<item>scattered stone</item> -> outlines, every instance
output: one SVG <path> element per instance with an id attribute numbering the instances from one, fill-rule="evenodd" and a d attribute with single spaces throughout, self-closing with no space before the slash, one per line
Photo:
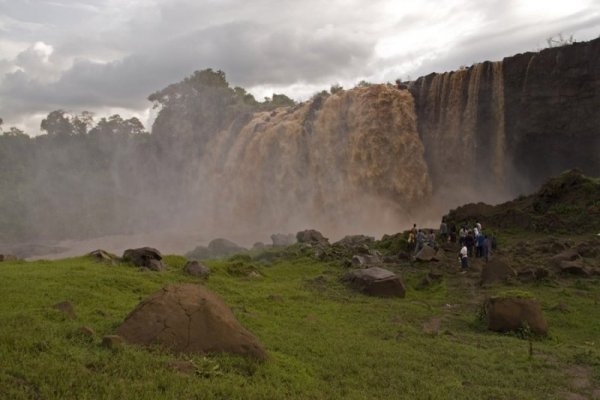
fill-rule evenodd
<path id="1" fill-rule="evenodd" d="M 560 261 L 560 272 L 563 274 L 573 275 L 583 277 L 589 277 L 591 274 L 589 270 L 578 260 L 576 261 Z"/>
<path id="2" fill-rule="evenodd" d="M 437 253 L 435 249 L 434 248 L 427 245 L 424 245 L 422 249 L 416 254 L 415 259 L 418 261 L 422 261 L 426 262 L 433 261 L 438 261 L 436 257 L 437 257 Z"/>
<path id="3" fill-rule="evenodd" d="M 296 234 L 296 238 L 298 243 L 302 243 L 313 244 L 313 245 L 322 243 L 325 244 L 329 244 L 328 239 L 323 236 L 319 231 L 312 229 L 308 230 L 301 231 Z"/>
<path id="4" fill-rule="evenodd" d="M 104 347 L 110 349 L 115 349 L 120 348 L 123 344 L 124 341 L 122 337 L 118 335 L 107 335 L 102 338 L 102 344 L 101 342 L 102 347 Z"/>
<path id="5" fill-rule="evenodd" d="M 558 267 L 560 267 L 561 262 L 566 261 L 574 261 L 580 259 L 581 257 L 577 249 L 575 248 L 570 248 L 554 256 L 550 259 L 552 264 Z"/>
<path id="6" fill-rule="evenodd" d="M 196 372 L 196 368 L 194 364 L 190 361 L 174 360 L 173 361 L 169 361 L 167 364 L 167 368 L 183 374 L 186 375 L 191 375 L 195 373 Z"/>
<path id="7" fill-rule="evenodd" d="M 271 238 L 273 245 L 273 247 L 286 247 L 292 245 L 296 243 L 296 236 L 293 234 L 286 234 L 276 233 L 278 234 L 273 234 L 272 233 Z"/>
<path id="8" fill-rule="evenodd" d="M 166 265 L 162 261 L 162 256 L 160 252 L 156 249 L 148 247 L 142 247 L 144 248 L 129 249 L 125 250 L 122 258 L 124 262 L 129 262 L 140 268 L 146 268 L 150 270 L 157 271 L 161 271 L 166 269 Z"/>
<path id="9" fill-rule="evenodd" d="M 208 277 L 211 273 L 210 268 L 201 263 L 197 261 L 188 261 L 185 266 L 184 269 L 185 272 L 193 276 L 204 278 Z"/>
<path id="10" fill-rule="evenodd" d="M 498 283 L 503 283 L 512 278 L 516 276 L 515 270 L 511 268 L 506 261 L 500 258 L 493 258 L 487 263 L 483 267 L 481 274 L 480 285 L 488 285 Z"/>
<path id="11" fill-rule="evenodd" d="M 74 320 L 77 318 L 73 305 L 68 301 L 65 301 L 52 305 L 53 309 L 54 308 L 65 314 L 69 319 Z"/>
<path id="12" fill-rule="evenodd" d="M 518 331 L 523 329 L 525 322 L 533 333 L 540 335 L 547 335 L 548 329 L 540 304 L 534 299 L 510 297 L 494 297 L 486 300 L 485 307 L 489 330 L 502 332 L 511 331 Z"/>
<path id="13" fill-rule="evenodd" d="M 116 265 L 118 262 L 118 257 L 104 250 L 100 249 L 93 251 L 88 254 L 88 257 L 92 258 L 95 261 L 100 263 L 104 263 L 110 265 Z"/>
<path id="14" fill-rule="evenodd" d="M 218 296 L 201 285 L 189 284 L 167 286 L 144 300 L 127 316 L 124 322 L 117 330 L 117 334 L 123 337 L 125 342 L 145 346 L 161 345 L 177 353 L 198 353 L 225 352 L 248 355 L 264 361 L 267 357 L 267 353 L 255 337 L 238 323 L 232 312 Z"/>
<path id="15" fill-rule="evenodd" d="M 352 258 L 352 264 L 355 265 L 360 266 L 364 266 L 383 263 L 382 262 L 382 258 L 378 255 L 373 255 L 364 254 L 360 255 L 354 255 Z"/>
<path id="16" fill-rule="evenodd" d="M 348 282 L 357 290 L 368 295 L 380 297 L 397 297 L 404 298 L 406 290 L 404 284 L 399 276 L 390 271 L 377 267 L 372 267 L 365 269 L 354 270 L 346 274 L 343 280 Z"/>
<path id="17" fill-rule="evenodd" d="M 83 326 L 78 329 L 78 332 L 84 336 L 92 338 L 95 337 L 96 333 L 91 327 Z"/>

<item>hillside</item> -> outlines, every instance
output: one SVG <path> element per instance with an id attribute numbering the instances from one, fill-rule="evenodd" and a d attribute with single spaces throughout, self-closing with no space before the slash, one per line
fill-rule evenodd
<path id="1" fill-rule="evenodd" d="M 585 176 L 579 170 L 571 170 L 548 180 L 538 191 L 526 196 L 521 196 L 514 200 L 494 206 L 482 203 L 468 204 L 451 211 L 445 216 L 446 220 L 459 226 L 466 224 L 471 227 L 475 220 L 490 228 L 497 229 L 515 229 L 551 233 L 595 233 L 600 232 L 600 179 Z"/>

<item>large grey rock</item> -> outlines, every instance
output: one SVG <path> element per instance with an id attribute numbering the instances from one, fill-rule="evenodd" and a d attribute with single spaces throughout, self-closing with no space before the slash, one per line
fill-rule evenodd
<path id="1" fill-rule="evenodd" d="M 148 247 L 141 248 L 131 249 L 126 249 L 122 257 L 123 261 L 131 263 L 141 268 L 145 268 L 156 271 L 161 271 L 166 269 L 166 265 L 162 261 L 162 255 L 157 249 Z"/>
<path id="2" fill-rule="evenodd" d="M 383 260 L 381 256 L 377 254 L 357 254 L 352 257 L 352 264 L 358 266 L 364 266 L 378 264 L 382 264 Z"/>
<path id="3" fill-rule="evenodd" d="M 92 258 L 95 261 L 100 263 L 104 263 L 110 265 L 115 265 L 119 262 L 118 257 L 104 250 L 100 249 L 93 251 L 88 254 L 88 257 Z"/>
<path id="4" fill-rule="evenodd" d="M 333 244 L 338 245 L 352 250 L 358 248 L 370 247 L 374 242 L 374 237 L 363 235 L 348 235 Z"/>
<path id="5" fill-rule="evenodd" d="M 327 244 L 329 243 L 328 239 L 323 236 L 319 231 L 313 229 L 297 232 L 296 236 L 298 243 L 317 244 Z"/>
<path id="6" fill-rule="evenodd" d="M 209 276 L 211 272 L 209 268 L 203 264 L 197 261 L 188 261 L 184 267 L 184 271 L 189 274 L 195 276 L 204 278 Z"/>
<path id="7" fill-rule="evenodd" d="M 441 257 L 438 253 L 434 248 L 427 245 L 424 245 L 422 249 L 416 254 L 415 259 L 418 261 L 440 261 L 439 257 Z"/>
<path id="8" fill-rule="evenodd" d="M 226 352 L 252 356 L 263 361 L 268 356 L 264 348 L 252 334 L 241 326 L 234 316 L 230 308 L 226 306 L 222 299 L 203 286 L 192 284 L 180 284 L 165 287 L 144 300 L 127 316 L 123 324 L 115 332 L 128 343 L 151 347 L 158 345 L 177 353 L 197 353 L 202 354 L 218 352 Z"/>
<path id="9" fill-rule="evenodd" d="M 406 290 L 404 284 L 399 276 L 388 270 L 377 267 L 370 267 L 372 268 L 355 270 L 349 272 L 344 276 L 343 280 L 349 283 L 352 287 L 361 292 L 368 295 L 380 297 L 397 297 L 404 298 Z"/>

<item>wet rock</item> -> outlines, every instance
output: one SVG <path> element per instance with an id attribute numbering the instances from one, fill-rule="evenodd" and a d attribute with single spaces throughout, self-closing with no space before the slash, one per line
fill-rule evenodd
<path id="1" fill-rule="evenodd" d="M 370 265 L 379 264 L 383 262 L 382 257 L 379 255 L 360 254 L 362 255 L 354 255 L 352 258 L 352 264 L 358 266 L 365 266 Z"/>
<path id="2" fill-rule="evenodd" d="M 197 261 L 188 261 L 184 267 L 184 271 L 190 275 L 198 277 L 205 278 L 209 276 L 211 272 L 210 268 L 201 263 Z"/>
<path id="3" fill-rule="evenodd" d="M 296 243 L 296 236 L 293 234 L 284 234 L 278 233 L 276 234 L 272 234 L 271 237 L 272 242 L 274 247 L 286 247 L 292 245 Z"/>
<path id="4" fill-rule="evenodd" d="M 514 331 L 520 331 L 526 324 L 532 332 L 539 335 L 546 335 L 549 330 L 540 305 L 536 299 L 511 297 L 496 297 L 486 300 L 485 307 L 488 325 L 488 329 L 499 332 Z"/>
<path id="5" fill-rule="evenodd" d="M 504 283 L 516 276 L 514 269 L 510 267 L 506 261 L 500 258 L 494 258 L 484 265 L 481 273 L 480 284 L 481 286 L 488 285 L 498 283 Z"/>
<path id="6" fill-rule="evenodd" d="M 157 271 L 161 271 L 166 269 L 166 265 L 162 261 L 162 255 L 157 249 L 149 247 L 142 247 L 144 248 L 129 249 L 125 250 L 122 258 L 124 262 L 129 262 L 140 268 L 146 268 L 150 270 Z"/>
<path id="7" fill-rule="evenodd" d="M 298 243 L 317 244 L 329 244 L 328 239 L 323 236 L 319 231 L 313 229 L 301 231 L 296 234 L 296 238 Z"/>
<path id="8" fill-rule="evenodd" d="M 365 294 L 380 297 L 398 297 L 403 298 L 405 295 L 405 287 L 400 277 L 390 271 L 377 267 L 373 267 L 366 269 L 362 269 L 351 271 L 344 276 L 343 280 L 349 283 L 355 289 Z"/>
<path id="9" fill-rule="evenodd" d="M 52 306 L 53 308 L 58 310 L 68 317 L 69 319 L 74 320 L 77 318 L 74 308 L 71 302 L 67 301 L 63 301 Z"/>
<path id="10" fill-rule="evenodd" d="M 138 305 L 127 317 L 116 333 L 128 343 L 146 346 L 160 345 L 176 353 L 199 353 L 226 352 L 252 356 L 263 361 L 268 356 L 263 347 L 254 336 L 239 324 L 232 312 L 218 296 L 201 285 L 186 284 L 168 286 L 153 294 Z"/>
<path id="11" fill-rule="evenodd" d="M 100 263 L 104 263 L 110 265 L 116 265 L 119 261 L 118 257 L 104 250 L 100 249 L 93 251 L 88 254 L 88 257 L 92 258 L 95 261 Z"/>
<path id="12" fill-rule="evenodd" d="M 438 254 L 438 253 L 434 248 L 427 245 L 424 245 L 422 249 L 416 254 L 415 259 L 418 261 L 428 262 L 429 261 L 439 261 Z"/>

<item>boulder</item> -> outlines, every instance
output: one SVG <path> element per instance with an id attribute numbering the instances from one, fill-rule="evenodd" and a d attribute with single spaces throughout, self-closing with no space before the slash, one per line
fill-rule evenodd
<path id="1" fill-rule="evenodd" d="M 318 244 L 329 244 L 328 239 L 323 236 L 319 231 L 312 229 L 308 230 L 301 231 L 296 234 L 297 243 Z"/>
<path id="2" fill-rule="evenodd" d="M 559 265 L 560 271 L 563 274 L 573 275 L 583 277 L 589 277 L 592 273 L 581 263 L 580 259 L 575 261 L 561 261 Z"/>
<path id="3" fill-rule="evenodd" d="M 438 257 L 438 253 L 434 248 L 427 245 L 424 245 L 422 249 L 416 254 L 415 259 L 418 261 L 439 261 Z"/>
<path id="4" fill-rule="evenodd" d="M 118 262 L 118 257 L 104 250 L 100 249 L 88 253 L 88 257 L 92 258 L 94 261 L 111 265 L 116 265 Z"/>
<path id="5" fill-rule="evenodd" d="M 209 268 L 203 264 L 197 261 L 188 261 L 184 267 L 184 271 L 190 275 L 192 275 L 198 277 L 204 278 L 209 276 L 211 272 Z"/>
<path id="6" fill-rule="evenodd" d="M 253 250 L 262 250 L 266 248 L 266 245 L 262 242 L 257 242 L 253 244 L 252 249 Z"/>
<path id="7" fill-rule="evenodd" d="M 493 258 L 483 266 L 482 273 L 481 271 L 480 285 L 488 285 L 498 283 L 503 283 L 517 275 L 514 269 L 510 267 L 506 261 L 500 258 Z"/>
<path id="8" fill-rule="evenodd" d="M 363 266 L 377 264 L 379 264 L 383 262 L 382 257 L 379 255 L 361 254 L 359 255 L 354 255 L 352 258 L 352 265 Z"/>
<path id="9" fill-rule="evenodd" d="M 193 249 L 193 250 L 186 253 L 185 252 L 185 257 L 189 259 L 196 260 L 201 260 L 208 259 L 213 257 L 211 251 L 205 246 L 198 246 Z"/>
<path id="10" fill-rule="evenodd" d="M 380 297 L 398 297 L 403 298 L 405 295 L 405 286 L 399 276 L 388 270 L 377 267 L 373 267 L 366 269 L 362 269 L 351 271 L 342 279 L 350 283 L 352 287 L 361 292 L 368 295 Z"/>
<path id="11" fill-rule="evenodd" d="M 573 261 L 577 260 L 581 258 L 581 256 L 576 248 L 569 248 L 554 256 L 550 259 L 551 264 L 555 266 L 556 267 L 560 268 L 561 263 L 564 261 Z"/>
<path id="12" fill-rule="evenodd" d="M 166 269 L 166 265 L 162 261 L 162 256 L 160 252 L 156 249 L 148 247 L 141 248 L 131 249 L 126 249 L 122 257 L 123 261 L 132 263 L 136 266 L 141 268 L 145 268 L 156 271 L 161 271 Z"/>
<path id="13" fill-rule="evenodd" d="M 579 254 L 583 257 L 590 258 L 594 258 L 600 256 L 600 241 L 597 240 L 593 241 L 592 240 L 579 244 L 576 248 Z"/>
<path id="14" fill-rule="evenodd" d="M 165 287 L 141 302 L 127 317 L 116 333 L 128 343 L 144 346 L 162 346 L 176 353 L 192 353 L 203 354 L 217 352 L 224 352 L 248 355 L 264 361 L 267 357 L 266 351 L 254 336 L 239 324 L 232 312 L 218 296 L 203 286 L 192 284 L 180 284 Z"/>
<path id="15" fill-rule="evenodd" d="M 518 331 L 523 328 L 526 324 L 533 333 L 540 335 L 546 335 L 549 330 L 540 305 L 535 299 L 511 297 L 495 297 L 487 300 L 485 304 L 485 308 L 488 325 L 488 329 L 499 332 Z"/>
<path id="16" fill-rule="evenodd" d="M 275 234 L 272 234 L 271 237 L 272 242 L 274 247 L 286 247 L 290 245 L 292 245 L 296 243 L 296 236 L 293 234 L 284 234 L 279 233 Z"/>
<path id="17" fill-rule="evenodd" d="M 208 245 L 208 249 L 213 257 L 224 257 L 240 253 L 246 252 L 247 250 L 246 248 L 242 247 L 235 243 L 229 240 L 221 238 L 219 238 L 211 241 Z"/>

